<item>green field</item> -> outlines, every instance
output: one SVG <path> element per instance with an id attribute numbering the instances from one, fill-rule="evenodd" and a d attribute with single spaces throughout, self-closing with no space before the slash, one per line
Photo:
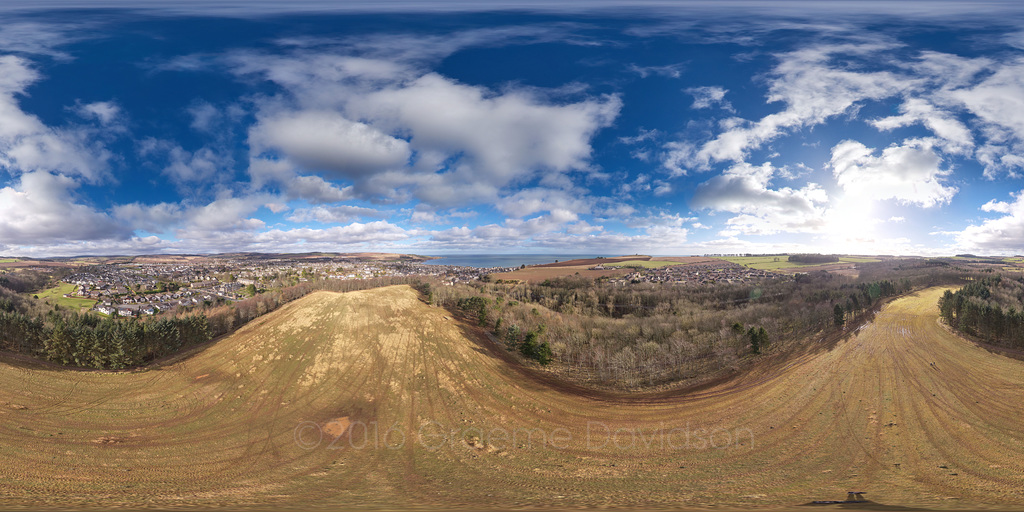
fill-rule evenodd
<path id="1" fill-rule="evenodd" d="M 19 259 L 15 258 L 0 258 L 0 263 L 11 263 L 20 261 Z"/>
<path id="2" fill-rule="evenodd" d="M 851 256 L 840 256 L 840 262 L 849 263 L 860 263 L 877 262 L 882 260 L 875 258 L 867 257 Z"/>
<path id="3" fill-rule="evenodd" d="M 849 256 L 841 256 L 838 262 L 818 264 L 790 262 L 788 254 L 783 256 L 763 256 L 741 257 L 722 257 L 721 259 L 746 266 L 753 269 L 764 270 L 777 270 L 786 268 L 805 267 L 812 267 L 830 264 L 841 263 L 859 263 L 876 262 L 881 260 L 876 258 Z"/>
<path id="4" fill-rule="evenodd" d="M 654 260 L 650 261 L 638 260 L 630 260 L 626 261 L 610 263 L 606 263 L 602 266 L 609 267 L 627 267 L 650 268 L 660 268 L 668 266 L 680 265 L 684 263 L 668 261 L 660 261 Z"/>
<path id="5" fill-rule="evenodd" d="M 58 304 L 64 307 L 73 308 L 91 308 L 97 301 L 91 299 L 81 298 L 69 298 L 63 297 L 63 294 L 71 293 L 75 291 L 77 285 L 66 283 L 62 283 L 55 287 L 32 294 L 36 296 L 41 300 L 46 300 L 52 304 Z"/>

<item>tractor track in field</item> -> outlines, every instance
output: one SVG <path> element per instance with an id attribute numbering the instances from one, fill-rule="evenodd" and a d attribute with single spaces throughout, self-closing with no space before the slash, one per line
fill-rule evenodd
<path id="1" fill-rule="evenodd" d="M 945 509 L 1014 508 L 1024 500 L 1024 363 L 989 352 L 953 335 L 936 322 L 937 288 L 892 301 L 842 336 L 810 344 L 806 350 L 766 358 L 749 370 L 686 389 L 633 394 L 584 388 L 524 365 L 476 327 L 449 319 L 446 311 L 425 305 L 411 288 L 399 286 L 341 294 L 318 292 L 284 306 L 186 358 L 143 372 L 69 372 L 22 362 L 0 363 L 0 403 L 15 405 L 0 407 L 0 507 L 282 506 L 399 508 L 412 507 L 594 507 L 783 509 L 815 500 L 842 498 L 847 490 L 865 490 L 872 499 L 885 505 Z M 348 427 L 335 438 L 327 424 L 342 417 Z M 321 437 L 299 437 L 303 424 Z"/>

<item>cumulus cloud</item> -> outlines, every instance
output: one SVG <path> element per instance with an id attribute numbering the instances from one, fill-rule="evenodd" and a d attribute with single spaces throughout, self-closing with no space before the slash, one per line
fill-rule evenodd
<path id="1" fill-rule="evenodd" d="M 370 208 L 347 205 L 339 205 L 337 206 L 320 206 L 309 208 L 303 208 L 297 209 L 288 218 L 289 221 L 298 223 L 303 222 L 314 221 L 327 224 L 334 224 L 347 223 L 363 217 L 381 218 L 387 215 L 387 213 Z"/>
<path id="2" fill-rule="evenodd" d="M 58 129 L 47 126 L 37 117 L 24 112 L 20 107 L 16 96 L 23 94 L 27 87 L 38 80 L 40 76 L 25 59 L 12 55 L 2 55 L 0 59 L 0 166 L 7 168 L 10 172 L 57 171 L 69 176 L 76 175 L 92 181 L 100 181 L 106 169 L 106 162 L 111 156 L 105 149 L 90 142 L 90 133 L 84 129 Z"/>
<path id="3" fill-rule="evenodd" d="M 987 212 L 993 212 L 1002 213 L 1006 214 L 1011 213 L 1012 205 L 1006 202 L 993 199 L 979 207 L 981 210 Z"/>
<path id="4" fill-rule="evenodd" d="M 263 193 L 241 197 L 225 195 L 204 204 L 160 203 L 154 204 L 132 203 L 120 205 L 113 208 L 115 217 L 130 225 L 158 234 L 174 233 L 180 238 L 194 237 L 201 233 L 211 234 L 260 229 L 266 226 L 263 220 L 250 216 L 258 209 L 275 203 L 275 197 Z"/>
<path id="5" fill-rule="evenodd" d="M 381 171 L 404 167 L 411 155 L 408 142 L 388 135 L 366 124 L 349 120 L 337 113 L 324 111 L 300 111 L 285 113 L 261 119 L 259 123 L 250 130 L 250 144 L 256 154 L 269 150 L 279 151 L 307 170 L 324 171 L 338 178 L 355 179 Z"/>
<path id="6" fill-rule="evenodd" d="M 251 185 L 258 189 L 268 184 L 274 184 L 281 187 L 287 199 L 299 199 L 316 204 L 333 203 L 349 200 L 354 196 L 352 186 L 340 187 L 318 176 L 301 175 L 295 170 L 297 166 L 286 159 L 266 158 L 251 158 L 249 165 L 249 173 L 252 180 Z"/>
<path id="7" fill-rule="evenodd" d="M 556 102 L 537 89 L 509 88 L 498 94 L 485 88 L 463 84 L 434 73 L 423 73 L 399 64 L 371 59 L 299 54 L 291 58 L 245 55 L 232 57 L 236 73 L 245 76 L 258 74 L 289 90 L 298 109 L 287 103 L 265 104 L 257 126 L 250 133 L 250 143 L 258 151 L 279 150 L 279 160 L 287 160 L 301 168 L 331 172 L 330 177 L 352 180 L 355 193 L 367 199 L 401 200 L 407 195 L 439 207 L 450 207 L 495 200 L 504 187 L 534 178 L 588 168 L 592 150 L 590 140 L 597 130 L 611 124 L 622 105 L 617 96 L 602 96 L 574 102 Z"/>
<path id="8" fill-rule="evenodd" d="M 727 233 L 770 234 L 781 232 L 813 232 L 821 230 L 825 226 L 823 205 L 829 200 L 826 193 L 818 184 L 810 183 L 799 189 L 787 187 L 771 189 L 771 181 L 778 170 L 767 163 L 760 166 L 753 166 L 747 163 L 740 163 L 731 167 L 722 174 L 699 185 L 691 202 L 691 207 L 739 214 L 727 220 Z"/>
<path id="9" fill-rule="evenodd" d="M 959 248 L 987 253 L 1019 254 L 1024 246 L 1024 191 L 1019 191 L 1014 196 L 1014 200 L 1010 203 L 994 200 L 990 201 L 981 207 L 982 211 L 1002 213 L 1002 216 L 984 221 L 978 225 L 968 226 L 954 236 Z"/>
<path id="10" fill-rule="evenodd" d="M 7 244 L 47 244 L 73 240 L 89 240 L 109 238 L 127 238 L 131 231 L 107 215 L 87 205 L 76 202 L 71 192 L 79 183 L 69 177 L 44 171 L 32 171 L 21 174 L 16 183 L 0 189 L 0 240 Z"/>
<path id="11" fill-rule="evenodd" d="M 563 190 L 543 188 L 538 187 L 519 190 L 513 194 L 502 197 L 496 202 L 495 207 L 504 214 L 516 217 L 528 216 L 538 212 L 559 210 L 568 211 L 578 214 L 590 213 L 592 200 L 586 197 L 585 190 Z"/>
<path id="12" fill-rule="evenodd" d="M 894 199 L 901 203 L 929 207 L 949 202 L 959 189 L 946 185 L 944 180 L 952 171 L 941 169 L 942 159 L 934 150 L 934 139 L 908 139 L 900 145 L 894 145 L 884 149 L 879 157 L 874 155 L 874 150 L 857 141 L 846 140 L 833 147 L 829 164 L 838 184 L 848 193 L 862 198 L 879 200 Z"/>

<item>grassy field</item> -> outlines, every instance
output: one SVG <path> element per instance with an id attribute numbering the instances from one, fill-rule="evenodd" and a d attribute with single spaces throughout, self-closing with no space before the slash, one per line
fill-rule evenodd
<path id="1" fill-rule="evenodd" d="M 0 258 L 0 263 L 12 263 L 20 261 L 19 259 L 15 258 Z"/>
<path id="2" fill-rule="evenodd" d="M 57 286 L 31 295 L 37 296 L 41 300 L 46 300 L 51 304 L 58 304 L 64 307 L 73 308 L 91 308 L 98 301 L 90 299 L 75 297 L 68 298 L 62 296 L 75 291 L 76 285 L 68 283 L 62 283 Z"/>
<path id="3" fill-rule="evenodd" d="M 764 256 L 742 257 L 722 257 L 721 259 L 746 266 L 747 267 L 760 270 L 775 270 L 800 267 L 817 267 L 827 265 L 834 265 L 838 263 L 859 263 L 876 262 L 881 260 L 876 258 L 849 256 L 841 256 L 838 262 L 819 264 L 811 264 L 794 262 L 790 262 L 788 254 L 781 256 Z"/>
<path id="4" fill-rule="evenodd" d="M 647 261 L 639 260 L 630 260 L 628 261 L 617 262 L 605 264 L 605 266 L 620 267 L 658 268 L 684 264 L 678 262 L 654 260 Z"/>
<path id="5" fill-rule="evenodd" d="M 877 262 L 882 260 L 875 258 L 867 257 L 849 256 L 840 256 L 840 262 L 859 263 Z"/>
<path id="6" fill-rule="evenodd" d="M 8 508 L 74 507 L 202 508 L 267 504 L 277 507 L 336 509 L 595 507 L 694 508 L 720 503 L 716 510 L 791 507 L 819 499 L 843 499 L 847 490 L 866 490 L 870 499 L 888 505 L 973 509 L 983 506 L 1011 508 L 1024 502 L 1024 401 L 1024 363 L 987 352 L 947 332 L 937 321 L 936 302 L 943 289 L 933 289 L 890 303 L 865 327 L 834 343 L 818 343 L 804 353 L 764 361 L 751 372 L 697 392 L 618 396 L 559 384 L 508 362 L 507 353 L 469 327 L 453 322 L 446 311 L 425 305 L 411 288 L 398 286 L 343 294 L 317 292 L 258 319 L 188 359 L 145 371 L 119 373 L 66 371 L 0 363 L 1 504 Z"/>

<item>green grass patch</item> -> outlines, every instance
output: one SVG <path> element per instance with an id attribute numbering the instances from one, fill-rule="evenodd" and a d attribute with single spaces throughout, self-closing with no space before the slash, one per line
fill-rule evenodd
<path id="1" fill-rule="evenodd" d="M 19 259 L 15 258 L 0 258 L 0 263 L 11 263 L 20 261 Z"/>
<path id="2" fill-rule="evenodd" d="M 74 308 L 91 308 L 96 304 L 97 300 L 77 297 L 67 298 L 62 296 L 75 291 L 76 285 L 68 283 L 61 283 L 58 286 L 32 294 L 36 296 L 41 300 L 47 300 L 51 304 L 58 304 L 63 307 Z"/>
<path id="3" fill-rule="evenodd" d="M 878 262 L 882 260 L 876 258 L 864 257 L 858 256 L 840 256 L 840 262 L 847 263 L 861 263 Z"/>
<path id="4" fill-rule="evenodd" d="M 841 256 L 838 262 L 824 263 L 806 263 L 790 262 L 788 254 L 783 256 L 763 256 L 741 257 L 723 257 L 719 259 L 743 265 L 749 268 L 760 270 L 776 270 L 788 268 L 803 267 L 807 268 L 838 263 L 864 263 L 881 261 L 875 258 L 852 256 Z"/>
<path id="5" fill-rule="evenodd" d="M 680 265 L 683 263 L 668 261 L 658 261 L 654 260 L 650 261 L 638 260 L 628 260 L 623 262 L 606 263 L 602 264 L 606 267 L 624 267 L 647 268 L 660 268 L 668 266 Z"/>

